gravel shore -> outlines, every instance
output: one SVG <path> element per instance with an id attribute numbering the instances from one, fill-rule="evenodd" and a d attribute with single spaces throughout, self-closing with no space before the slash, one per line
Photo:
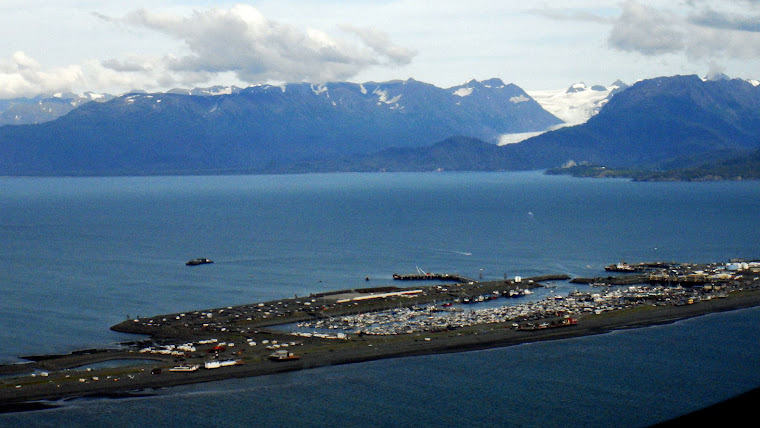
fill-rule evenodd
<path id="1" fill-rule="evenodd" d="M 151 389 L 234 378 L 266 375 L 326 366 L 361 362 L 389 358 L 465 351 L 508 346 L 530 342 L 563 339 L 605 333 L 611 331 L 666 323 L 710 313 L 732 310 L 760 305 L 760 290 L 732 294 L 727 298 L 711 300 L 683 306 L 651 306 L 580 316 L 576 325 L 529 331 L 512 330 L 507 324 L 488 324 L 442 332 L 413 334 L 384 337 L 364 336 L 344 341 L 318 340 L 306 341 L 294 351 L 300 356 L 299 360 L 276 362 L 261 357 L 246 359 L 244 364 L 210 370 L 201 368 L 194 372 L 170 372 L 166 369 L 177 363 L 169 357 L 143 356 L 124 350 L 95 350 L 85 353 L 45 358 L 32 363 L 0 366 L 0 375 L 14 375 L 26 372 L 25 377 L 5 377 L 0 380 L 0 412 L 35 410 L 47 406 L 45 401 L 86 396 L 114 396 L 150 393 Z M 110 360 L 119 360 L 129 358 L 146 358 L 145 364 L 95 370 L 60 371 L 67 368 L 78 367 Z M 162 374 L 151 374 L 152 368 L 163 367 Z M 32 370 L 36 371 L 34 377 L 27 375 Z"/>

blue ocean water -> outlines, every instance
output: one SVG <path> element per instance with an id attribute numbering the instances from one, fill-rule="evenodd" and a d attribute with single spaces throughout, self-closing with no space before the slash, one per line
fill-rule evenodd
<path id="1" fill-rule="evenodd" d="M 0 304 L 0 361 L 9 362 L 28 354 L 62 352 L 130 340 L 135 337 L 111 332 L 107 327 L 130 317 L 233 305 L 333 289 L 360 287 L 392 284 L 391 275 L 423 269 L 486 278 L 553 273 L 599 275 L 604 265 L 622 260 L 724 261 L 732 257 L 759 258 L 760 183 L 636 183 L 623 180 L 587 180 L 528 173 L 334 174 L 263 176 L 74 178 L 0 178 L 0 284 L 3 298 Z M 757 368 L 759 312 L 750 310 L 699 318 L 677 324 L 559 342 L 469 353 L 383 361 L 268 377 L 173 389 L 157 398 L 76 403 L 62 410 L 0 416 L 0 424 L 82 424 L 82 415 L 100 414 L 114 425 L 173 425 L 175 420 L 210 423 L 223 415 L 234 425 L 330 424 L 338 419 L 348 425 L 434 425 L 601 426 L 620 421 L 620 413 L 631 415 L 623 425 L 641 426 L 700 407 L 760 385 Z M 183 263 L 192 257 L 211 257 L 215 264 L 188 268 Z M 558 292 L 572 287 L 560 282 Z M 93 426 L 106 420 L 92 417 Z"/>

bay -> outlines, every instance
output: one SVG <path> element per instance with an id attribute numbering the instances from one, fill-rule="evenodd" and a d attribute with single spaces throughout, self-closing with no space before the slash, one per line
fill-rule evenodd
<path id="1" fill-rule="evenodd" d="M 131 317 L 228 306 L 334 289 L 361 287 L 392 284 L 391 273 L 413 272 L 417 267 L 436 272 L 453 272 L 486 279 L 554 273 L 596 275 L 610 262 L 666 260 L 697 262 L 727 261 L 731 257 L 758 258 L 759 229 L 755 225 L 760 209 L 760 185 L 756 182 L 676 183 L 637 183 L 621 180 L 586 180 L 530 173 L 339 174 L 260 176 L 71 178 L 0 178 L 0 283 L 4 289 L 0 310 L 0 361 L 17 362 L 20 355 L 67 352 L 136 338 L 108 331 L 109 326 Z M 303 419 L 322 409 L 330 409 L 325 419 L 313 421 L 318 425 L 341 415 L 351 426 L 382 419 L 363 419 L 370 403 L 378 408 L 373 418 L 384 412 L 399 415 L 401 425 L 412 425 L 415 410 L 423 422 L 446 425 L 442 413 L 461 423 L 470 403 L 474 420 L 507 422 L 498 415 L 508 410 L 521 425 L 547 425 L 524 415 L 548 412 L 546 423 L 597 421 L 591 404 L 611 394 L 602 382 L 617 370 L 625 374 L 614 383 L 622 386 L 616 404 L 641 412 L 638 399 L 647 395 L 671 404 L 657 418 L 705 405 L 705 401 L 673 404 L 675 397 L 695 389 L 691 383 L 655 394 L 649 385 L 631 381 L 641 369 L 652 374 L 651 354 L 670 362 L 670 346 L 653 349 L 635 345 L 637 340 L 657 341 L 658 328 L 574 340 L 473 353 L 404 359 L 325 369 L 258 380 L 233 381 L 176 390 L 167 396 L 139 401 L 180 417 L 184 401 L 203 409 L 197 418 L 209 422 L 219 399 L 230 402 L 224 412 L 250 416 L 242 407 L 253 407 L 277 421 L 304 421 L 293 408 L 303 406 Z M 705 346 L 682 348 L 680 358 L 699 353 L 724 335 L 758 328 L 757 312 L 748 311 L 737 321 L 718 313 L 720 332 L 703 340 L 704 326 L 683 322 L 669 335 L 687 334 Z M 759 385 L 728 353 L 716 353 L 714 367 L 734 367 L 720 386 L 703 386 L 711 403 Z M 38 422 L 98 410 L 87 406 L 30 414 Z M 756 355 L 758 341 L 745 340 L 735 343 L 716 343 L 739 354 Z M 105 400 L 94 406 L 107 406 L 114 421 L 132 421 L 121 404 Z M 677 385 L 689 378 L 669 370 L 654 377 L 658 383 Z M 196 257 L 211 257 L 213 264 L 188 268 L 183 262 Z M 288 409 L 282 419 L 260 406 Z M 246 405 L 235 406 L 231 401 L 242 390 Z M 579 401 L 580 411 L 556 404 Z M 590 366 L 584 375 L 571 368 L 580 364 Z M 588 377 L 589 386 L 582 388 L 578 376 Z M 325 382 L 322 394 L 308 392 Z M 574 361 L 573 352 L 592 357 Z M 445 378 L 438 376 L 440 366 L 448 369 Z M 399 388 L 396 377 L 411 388 Z M 559 283 L 558 292 L 572 287 Z M 158 422 L 162 417 L 146 410 Z"/>

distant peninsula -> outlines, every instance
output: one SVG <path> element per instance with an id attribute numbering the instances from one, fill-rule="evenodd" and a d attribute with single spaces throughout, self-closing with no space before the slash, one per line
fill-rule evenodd
<path id="1" fill-rule="evenodd" d="M 576 177 L 609 178 L 627 178 L 637 181 L 687 181 L 691 182 L 704 181 L 729 181 L 756 180 L 760 179 L 760 150 L 742 155 L 729 157 L 725 159 L 718 158 L 710 161 L 704 161 L 699 166 L 679 168 L 679 167 L 663 169 L 659 167 L 647 168 L 617 168 L 598 165 L 568 163 L 563 167 L 548 169 L 545 174 L 554 175 L 568 175 Z"/>

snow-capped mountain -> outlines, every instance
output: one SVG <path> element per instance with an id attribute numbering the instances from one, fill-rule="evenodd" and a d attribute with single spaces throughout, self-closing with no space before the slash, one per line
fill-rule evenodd
<path id="1" fill-rule="evenodd" d="M 611 98 L 601 111 L 585 123 L 554 130 L 521 143 L 497 146 L 470 138 L 460 137 L 450 138 L 430 146 L 386 149 L 370 154 L 318 160 L 296 165 L 284 172 L 377 171 L 489 170 L 544 169 L 567 164 L 570 160 L 623 168 L 647 168 L 668 169 L 702 165 L 724 159 L 733 159 L 710 170 L 736 174 L 733 169 L 752 172 L 755 166 L 746 154 L 760 150 L 760 86 L 739 79 L 706 81 L 696 76 L 673 76 L 640 81 Z M 470 86 L 450 89 L 460 95 L 472 96 L 477 92 Z M 592 90 L 584 85 L 574 85 L 569 93 L 581 93 Z"/>
<path id="2" fill-rule="evenodd" d="M 170 89 L 167 93 L 184 95 L 207 96 L 227 95 L 240 93 L 239 92 L 244 89 L 236 86 L 225 86 L 218 85 L 205 88 L 184 89 L 180 88 Z"/>
<path id="3" fill-rule="evenodd" d="M 503 133 L 541 131 L 561 123 L 517 86 L 493 79 L 480 82 L 473 80 L 454 88 L 442 88 L 412 79 L 387 82 L 263 85 L 240 89 L 217 87 L 194 91 L 200 95 L 188 95 L 186 89 L 167 93 L 129 93 L 104 103 L 88 102 L 54 121 L 26 127 L 0 126 L 0 174 L 127 174 L 140 173 L 264 171 L 278 166 L 343 156 L 368 154 L 395 147 L 422 147 L 455 135 L 470 136 L 494 144 Z"/>
<path id="4" fill-rule="evenodd" d="M 584 123 L 597 114 L 601 109 L 615 95 L 629 87 L 626 83 L 618 80 L 608 86 L 597 85 L 589 86 L 582 82 L 576 83 L 566 89 L 529 91 L 526 92 L 546 110 L 565 122 L 562 126 L 570 126 Z M 707 75 L 701 80 L 710 81 L 731 80 L 731 78 L 722 73 Z M 502 137 L 502 141 L 517 140 L 521 140 L 518 136 L 506 135 Z M 760 85 L 760 81 L 749 79 L 745 80 L 754 86 Z"/>
<path id="5" fill-rule="evenodd" d="M 566 89 L 550 90 L 528 91 L 528 95 L 546 110 L 564 122 L 547 130 L 535 132 L 504 134 L 500 136 L 498 145 L 514 144 L 539 135 L 547 131 L 573 125 L 584 123 L 593 116 L 597 114 L 613 95 L 627 88 L 626 84 L 619 80 L 608 86 L 595 85 L 589 86 L 582 82 L 576 83 Z"/>
<path id="6" fill-rule="evenodd" d="M 615 94 L 629 86 L 619 80 L 608 86 L 595 85 L 589 86 L 582 82 L 576 83 L 566 89 L 552 90 L 528 91 L 529 95 L 545 109 L 562 120 L 568 125 L 574 125 L 584 123 L 598 112 L 609 100 Z"/>
<path id="7" fill-rule="evenodd" d="M 555 166 L 571 160 L 614 167 L 647 166 L 661 168 L 682 167 L 738 155 L 760 148 L 760 87 L 741 79 L 706 80 L 695 75 L 653 78 L 637 82 L 625 91 L 613 96 L 600 112 L 583 124 L 549 132 L 526 141 L 521 147 L 534 153 L 546 153 L 545 160 L 553 154 Z"/>
<path id="8" fill-rule="evenodd" d="M 19 98 L 4 100 L 0 100 L 0 125 L 17 125 L 42 123 L 53 120 L 68 113 L 72 110 L 90 101 L 104 102 L 114 98 L 113 95 L 89 92 L 83 94 L 59 93 L 38 96 L 33 98 Z"/>

